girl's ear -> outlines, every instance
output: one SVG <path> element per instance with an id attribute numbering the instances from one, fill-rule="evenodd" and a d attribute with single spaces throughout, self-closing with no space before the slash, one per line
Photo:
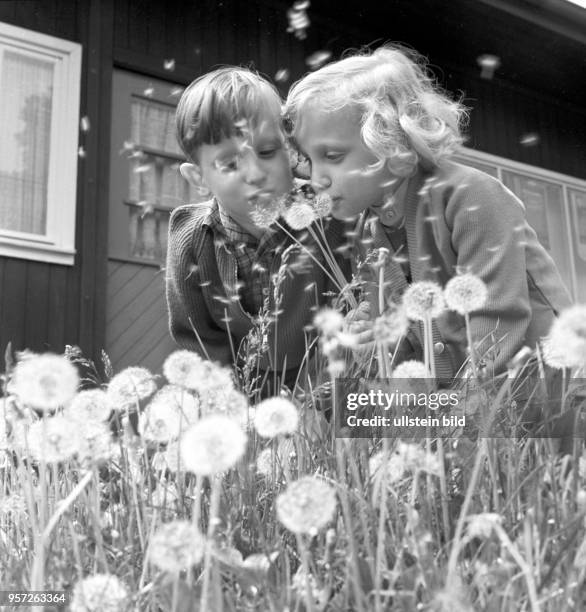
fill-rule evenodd
<path id="1" fill-rule="evenodd" d="M 205 186 L 203 180 L 199 166 L 192 163 L 182 163 L 180 166 L 180 172 L 184 179 L 193 185 L 200 188 Z"/>

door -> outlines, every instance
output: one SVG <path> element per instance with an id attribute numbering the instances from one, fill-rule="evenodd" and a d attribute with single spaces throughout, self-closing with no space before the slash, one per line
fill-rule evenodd
<path id="1" fill-rule="evenodd" d="M 175 107 L 183 90 L 180 86 L 115 69 L 113 77 L 109 219 L 106 349 L 116 371 L 129 366 L 142 366 L 158 373 L 166 356 L 176 348 L 169 334 L 164 289 L 164 267 L 170 211 L 178 205 L 196 200 L 197 196 L 179 173 L 179 165 L 184 159 L 175 138 L 174 117 Z"/>

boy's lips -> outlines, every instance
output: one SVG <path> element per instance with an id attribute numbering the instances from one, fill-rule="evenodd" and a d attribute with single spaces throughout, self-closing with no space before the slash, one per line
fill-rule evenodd
<path id="1" fill-rule="evenodd" d="M 256 192 L 250 196 L 249 196 L 248 200 L 251 202 L 255 202 L 259 200 L 263 200 L 271 199 L 273 196 L 274 192 L 271 190 L 261 190 L 257 192 Z"/>

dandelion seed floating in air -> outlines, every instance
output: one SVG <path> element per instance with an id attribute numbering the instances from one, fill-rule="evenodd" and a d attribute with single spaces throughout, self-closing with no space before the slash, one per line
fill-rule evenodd
<path id="1" fill-rule="evenodd" d="M 290 77 L 290 71 L 286 68 L 280 68 L 276 73 L 274 77 L 275 81 L 278 82 L 282 83 L 288 81 Z"/>
<path id="2" fill-rule="evenodd" d="M 85 116 L 81 118 L 80 123 L 80 130 L 83 132 L 89 132 L 90 128 L 90 121 L 88 116 Z"/>
<path id="3" fill-rule="evenodd" d="M 310 25 L 310 20 L 306 12 L 310 5 L 310 1 L 306 0 L 304 1 L 299 1 L 294 3 L 292 7 L 287 10 L 288 25 L 287 32 L 289 33 L 293 33 L 295 37 L 301 40 L 305 39 L 308 36 L 306 31 Z"/>
<path id="4" fill-rule="evenodd" d="M 147 97 L 152 97 L 154 94 L 154 87 L 151 85 L 143 90 L 143 95 Z"/>
<path id="5" fill-rule="evenodd" d="M 312 70 L 316 70 L 323 66 L 332 56 L 332 52 L 328 50 L 320 50 L 313 53 L 307 57 L 305 61 L 307 66 Z"/>
<path id="6" fill-rule="evenodd" d="M 529 147 L 535 146 L 539 144 L 540 140 L 539 134 L 534 132 L 530 132 L 524 134 L 520 137 L 519 142 L 522 146 Z"/>
<path id="7" fill-rule="evenodd" d="M 493 78 L 495 71 L 500 67 L 501 63 L 500 59 L 498 56 L 491 54 L 481 54 L 477 59 L 478 64 L 481 68 L 481 78 L 489 80 Z"/>

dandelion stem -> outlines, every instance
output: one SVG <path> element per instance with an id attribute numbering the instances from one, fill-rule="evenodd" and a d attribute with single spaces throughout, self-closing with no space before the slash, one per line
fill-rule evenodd
<path id="1" fill-rule="evenodd" d="M 221 488 L 221 477 L 217 475 L 211 476 L 211 493 L 209 519 L 207 532 L 203 573 L 203 582 L 200 607 L 202 611 L 210 609 L 208 605 L 208 597 L 212 567 L 211 553 L 212 549 L 212 542 L 216 526 L 219 520 L 219 507 Z"/>

